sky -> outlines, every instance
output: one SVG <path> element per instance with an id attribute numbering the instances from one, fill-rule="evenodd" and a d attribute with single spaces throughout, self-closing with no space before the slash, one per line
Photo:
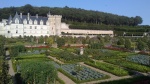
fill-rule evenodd
<path id="1" fill-rule="evenodd" d="M 150 0 L 0 0 L 0 8 L 8 7 L 15 6 L 13 7 L 18 7 L 23 6 L 27 4 L 31 4 L 33 6 L 37 6 L 42 7 L 40 6 L 57 7 L 64 7 L 66 6 L 74 8 L 80 8 L 88 10 L 92 10 L 104 12 L 120 15 L 131 17 L 140 16 L 142 17 L 143 21 L 142 25 L 150 25 Z"/>

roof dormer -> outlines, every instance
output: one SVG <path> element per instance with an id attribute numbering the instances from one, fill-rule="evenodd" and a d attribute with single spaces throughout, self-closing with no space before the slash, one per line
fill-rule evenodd
<path id="1" fill-rule="evenodd" d="M 43 20 L 40 20 L 40 25 L 43 25 Z"/>
<path id="2" fill-rule="evenodd" d="M 33 22 L 30 18 L 29 23 L 29 24 L 33 24 Z"/>
<path id="3" fill-rule="evenodd" d="M 16 25 L 17 24 L 19 24 L 19 19 L 17 17 L 15 20 Z"/>
<path id="4" fill-rule="evenodd" d="M 23 24 L 27 24 L 27 20 L 25 18 L 23 21 Z"/>
<path id="5" fill-rule="evenodd" d="M 34 24 L 37 25 L 37 20 L 34 20 Z"/>

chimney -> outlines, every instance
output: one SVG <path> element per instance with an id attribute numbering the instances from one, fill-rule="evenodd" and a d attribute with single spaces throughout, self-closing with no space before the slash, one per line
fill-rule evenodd
<path id="1" fill-rule="evenodd" d="M 22 20 L 22 13 L 20 13 L 20 17 Z"/>
<path id="2" fill-rule="evenodd" d="M 36 14 L 36 18 L 38 18 L 38 14 Z"/>
<path id="3" fill-rule="evenodd" d="M 30 15 L 30 14 L 28 13 L 27 18 L 29 21 Z"/>

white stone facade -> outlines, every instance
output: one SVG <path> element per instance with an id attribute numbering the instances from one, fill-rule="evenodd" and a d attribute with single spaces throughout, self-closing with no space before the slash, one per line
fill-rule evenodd
<path id="1" fill-rule="evenodd" d="M 19 16 L 17 12 L 13 18 L 10 15 L 9 19 L 3 19 L 1 23 L 0 21 L 0 35 L 2 35 L 8 38 L 12 37 L 16 37 L 23 36 L 21 37 L 28 36 L 37 36 L 35 37 L 44 36 L 55 36 L 55 35 L 59 36 L 63 36 L 67 34 L 71 35 L 76 36 L 91 35 L 108 35 L 113 36 L 113 31 L 109 30 L 111 31 L 92 30 L 88 30 L 74 29 L 69 29 L 69 25 L 65 23 L 62 23 L 61 20 L 62 16 L 60 15 L 52 15 L 49 13 L 48 12 L 47 17 L 38 16 L 38 14 L 35 15 L 37 16 L 32 16 L 28 13 L 27 15 L 22 15 L 22 13 L 21 12 Z"/>

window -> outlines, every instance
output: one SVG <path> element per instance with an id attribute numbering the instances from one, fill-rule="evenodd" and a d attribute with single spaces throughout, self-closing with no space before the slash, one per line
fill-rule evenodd
<path id="1" fill-rule="evenodd" d="M 43 25 L 43 21 L 41 19 L 40 24 L 41 25 Z"/>
<path id="2" fill-rule="evenodd" d="M 18 28 L 18 25 L 16 25 L 16 28 Z"/>
<path id="3" fill-rule="evenodd" d="M 42 29 L 43 29 L 42 25 L 41 28 Z"/>
<path id="4" fill-rule="evenodd" d="M 49 34 L 49 31 L 47 31 L 47 34 Z"/>
<path id="5" fill-rule="evenodd" d="M 35 19 L 34 24 L 37 24 L 37 20 L 36 21 Z"/>
<path id="6" fill-rule="evenodd" d="M 27 20 L 25 18 L 23 22 L 25 24 L 27 24 Z"/>
<path id="7" fill-rule="evenodd" d="M 46 24 L 49 25 L 49 22 L 47 20 Z"/>
<path id="8" fill-rule="evenodd" d="M 30 29 L 32 29 L 32 26 L 30 26 Z"/>
<path id="9" fill-rule="evenodd" d="M 37 29 L 37 26 L 35 26 L 35 29 Z"/>
<path id="10" fill-rule="evenodd" d="M 32 24 L 32 20 L 30 18 L 29 24 Z"/>
<path id="11" fill-rule="evenodd" d="M 19 21 L 17 17 L 15 20 L 16 25 L 17 24 L 19 24 Z"/>
<path id="12" fill-rule="evenodd" d="M 16 35 L 18 32 L 18 30 L 16 30 Z"/>
<path id="13" fill-rule="evenodd" d="M 7 32 L 10 33 L 10 31 Z"/>

